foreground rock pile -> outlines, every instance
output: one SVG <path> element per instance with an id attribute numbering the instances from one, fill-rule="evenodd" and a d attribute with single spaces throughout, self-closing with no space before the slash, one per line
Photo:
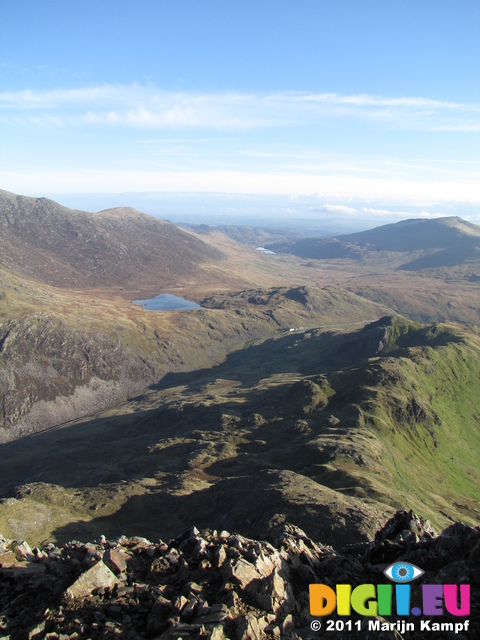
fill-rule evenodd
<path id="1" fill-rule="evenodd" d="M 297 527 L 285 523 L 273 528 L 268 543 L 225 532 L 190 530 L 168 543 L 138 537 L 107 540 L 103 537 L 94 543 L 69 542 L 61 548 L 49 543 L 43 550 L 31 549 L 25 541 L 0 540 L 0 636 L 16 640 L 75 640 L 79 638 L 148 638 L 177 639 L 198 638 L 252 640 L 264 638 L 345 638 L 342 631 L 326 631 L 324 619 L 320 631 L 312 631 L 308 591 L 309 583 L 352 584 L 385 582 L 383 571 L 388 564 L 400 560 L 413 563 L 425 570 L 422 582 L 469 583 L 472 591 L 470 629 L 467 635 L 432 632 L 421 633 L 423 638 L 480 638 L 480 530 L 456 523 L 437 536 L 430 526 L 410 512 L 399 512 L 377 533 L 374 542 L 355 545 L 339 551 L 313 542 Z M 361 618 L 362 630 L 348 632 L 348 638 L 411 638 L 420 636 L 394 630 L 375 632 L 367 630 L 367 618 Z"/>

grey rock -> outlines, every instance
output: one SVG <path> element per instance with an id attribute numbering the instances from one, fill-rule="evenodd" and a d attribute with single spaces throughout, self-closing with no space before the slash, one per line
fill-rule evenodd
<path id="1" fill-rule="evenodd" d="M 181 619 L 188 622 L 193 618 L 195 611 L 198 606 L 198 600 L 193 596 L 191 596 L 188 601 L 186 605 L 182 610 L 181 615 Z"/>
<path id="2" fill-rule="evenodd" d="M 224 629 L 222 625 L 217 625 L 210 630 L 209 630 L 207 638 L 210 640 L 226 640 L 226 635 L 225 637 Z"/>
<path id="3" fill-rule="evenodd" d="M 31 562 L 36 560 L 36 558 L 32 551 L 31 546 L 25 541 L 20 542 L 16 542 L 12 544 L 12 550 L 14 551 L 16 558 L 21 561 L 26 560 Z"/>
<path id="4" fill-rule="evenodd" d="M 0 566 L 3 568 L 7 568 L 13 566 L 16 562 L 16 558 L 15 553 L 9 550 L 5 550 L 2 552 L 0 552 Z"/>
<path id="5" fill-rule="evenodd" d="M 96 565 L 81 575 L 65 592 L 66 597 L 71 599 L 80 600 L 90 595 L 95 588 L 112 589 L 118 582 L 116 577 L 110 569 L 100 560 Z"/>
<path id="6" fill-rule="evenodd" d="M 43 621 L 39 623 L 30 628 L 28 632 L 28 640 L 40 640 L 44 637 L 45 633 L 45 629 L 46 625 L 45 621 Z"/>
<path id="7" fill-rule="evenodd" d="M 236 561 L 230 561 L 225 563 L 222 567 L 222 575 L 226 582 L 234 580 L 236 582 L 240 585 L 240 589 L 244 590 L 251 586 L 254 581 L 262 581 L 263 577 L 256 569 L 254 566 L 242 558 L 240 558 Z"/>
<path id="8" fill-rule="evenodd" d="M 359 543 L 338 551 L 308 539 L 300 529 L 283 522 L 272 530 L 273 545 L 226 532 L 222 535 L 204 530 L 201 534 L 191 531 L 185 538 L 154 544 L 140 538 L 121 538 L 102 547 L 71 542 L 60 548 L 48 544 L 40 553 L 34 552 L 36 562 L 19 561 L 12 550 L 12 541 L 3 541 L 0 554 L 8 565 L 0 570 L 0 610 L 8 610 L 8 617 L 0 615 L 0 635 L 4 636 L 42 638 L 69 638 L 124 637 L 128 640 L 138 640 L 141 636 L 161 639 L 211 638 L 215 640 L 290 639 L 313 640 L 328 635 L 330 640 L 339 640 L 343 634 L 339 631 L 311 635 L 308 584 L 320 581 L 333 586 L 337 583 L 384 582 L 385 563 L 372 564 L 373 555 L 391 555 L 395 561 L 410 562 L 426 570 L 417 583 L 467 583 L 471 585 L 471 638 L 480 637 L 480 589 L 478 568 L 480 560 L 480 529 L 454 524 L 440 536 L 432 538 L 426 525 L 413 514 L 402 512 L 382 529 L 373 543 Z M 397 631 L 375 632 L 364 629 L 349 632 L 350 640 L 378 640 L 399 638 Z M 118 554 L 125 562 L 125 569 L 116 575 L 106 566 Z M 96 558 L 97 553 L 104 557 L 79 576 L 84 557 Z M 442 635 L 444 640 L 461 640 L 461 634 Z M 57 599 L 63 592 L 66 597 L 59 608 Z M 412 634 L 404 633 L 404 640 L 417 640 Z M 199 555 L 204 550 L 212 560 Z M 45 622 L 45 628 L 38 626 L 40 620 Z"/>

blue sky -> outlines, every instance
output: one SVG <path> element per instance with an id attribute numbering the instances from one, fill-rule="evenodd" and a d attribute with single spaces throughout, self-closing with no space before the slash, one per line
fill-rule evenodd
<path id="1" fill-rule="evenodd" d="M 446 204 L 480 212 L 480 3 L 475 0 L 222 0 L 42 0 L 0 0 L 0 187 L 27 195 L 145 192 L 208 192 L 314 196 L 322 202 L 347 207 L 353 202 L 375 207 L 402 206 L 434 214 Z"/>

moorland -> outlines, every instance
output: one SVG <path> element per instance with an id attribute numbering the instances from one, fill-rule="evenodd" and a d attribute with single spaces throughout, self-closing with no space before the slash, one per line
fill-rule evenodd
<path id="1" fill-rule="evenodd" d="M 478 524 L 478 439 L 480 424 L 480 251 L 480 228 L 455 217 L 403 222 L 332 239 L 288 239 L 288 233 L 236 228 L 180 227 L 127 208 L 91 213 L 71 210 L 45 198 L 29 198 L 2 191 L 0 195 L 0 425 L 2 464 L 0 471 L 0 531 L 9 538 L 26 538 L 33 543 L 120 534 L 168 537 L 191 525 L 234 530 L 247 535 L 263 535 L 281 521 L 293 522 L 321 542 L 365 540 L 399 508 L 413 509 L 440 528 L 453 521 Z M 200 310 L 152 312 L 132 303 L 134 299 L 153 297 L 163 292 L 198 302 Z M 258 243 L 270 248 L 274 253 L 257 252 Z"/>

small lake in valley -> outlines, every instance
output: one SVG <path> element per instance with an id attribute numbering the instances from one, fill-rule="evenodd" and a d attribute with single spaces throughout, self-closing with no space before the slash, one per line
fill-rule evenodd
<path id="1" fill-rule="evenodd" d="M 154 298 L 143 300 L 133 300 L 133 304 L 142 305 L 147 310 L 159 311 L 180 310 L 198 309 L 202 307 L 198 304 L 193 302 L 172 294 L 161 294 Z"/>

